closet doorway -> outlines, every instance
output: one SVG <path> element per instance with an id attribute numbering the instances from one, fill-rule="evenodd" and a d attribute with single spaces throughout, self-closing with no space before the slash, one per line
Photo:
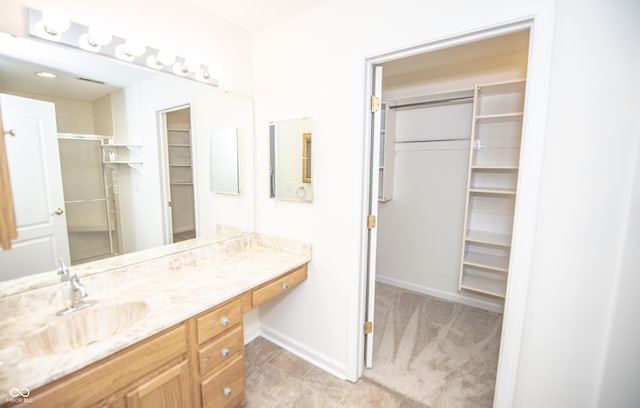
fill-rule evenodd
<path id="1" fill-rule="evenodd" d="M 502 332 L 502 315 L 511 268 L 510 261 L 520 184 L 519 165 L 523 152 L 521 148 L 529 61 L 530 26 L 523 24 L 452 45 L 422 53 L 388 59 L 375 65 L 373 87 L 376 98 L 372 98 L 372 126 L 369 218 L 368 279 L 365 333 L 373 325 L 373 334 L 366 335 L 364 376 L 416 401 L 431 406 L 492 407 Z"/>
<path id="2" fill-rule="evenodd" d="M 163 128 L 160 144 L 164 153 L 165 189 L 165 243 L 174 243 L 197 237 L 196 224 L 196 216 L 194 182 L 193 174 L 194 156 L 192 146 L 191 110 L 188 105 L 161 112 Z"/>

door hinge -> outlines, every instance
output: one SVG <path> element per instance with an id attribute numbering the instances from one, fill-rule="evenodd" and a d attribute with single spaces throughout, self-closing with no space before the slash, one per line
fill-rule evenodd
<path id="1" fill-rule="evenodd" d="M 380 98 L 375 95 L 372 95 L 371 98 L 371 112 L 374 113 L 379 111 L 380 109 Z"/>
<path id="2" fill-rule="evenodd" d="M 364 335 L 371 334 L 373 330 L 373 322 L 370 321 L 366 321 L 364 325 Z"/>
<path id="3" fill-rule="evenodd" d="M 368 214 L 367 223 L 368 229 L 372 229 L 376 227 L 376 216 L 371 214 L 369 216 Z"/>

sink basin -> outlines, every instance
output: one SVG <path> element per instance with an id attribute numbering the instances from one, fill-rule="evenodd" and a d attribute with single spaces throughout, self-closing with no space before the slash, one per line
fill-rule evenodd
<path id="1" fill-rule="evenodd" d="M 125 302 L 127 303 L 98 304 L 93 306 L 62 317 L 53 316 L 42 329 L 24 338 L 24 353 L 32 357 L 49 355 L 67 352 L 108 338 L 125 331 L 143 319 L 149 309 L 147 304 L 143 302 Z"/>

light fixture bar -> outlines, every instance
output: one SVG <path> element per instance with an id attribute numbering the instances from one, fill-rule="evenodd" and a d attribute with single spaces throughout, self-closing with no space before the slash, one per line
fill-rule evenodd
<path id="1" fill-rule="evenodd" d="M 165 50 L 160 50 L 149 47 L 134 39 L 126 39 L 109 34 L 112 39 L 105 44 L 100 44 L 107 41 L 96 42 L 89 33 L 89 27 L 70 21 L 70 26 L 65 32 L 56 33 L 55 39 L 42 35 L 42 29 L 43 13 L 38 10 L 27 8 L 27 17 L 29 29 L 29 36 L 47 42 L 57 43 L 80 50 L 115 59 L 147 69 L 151 68 L 157 71 L 194 80 L 215 86 L 219 85 L 218 77 L 209 72 L 209 67 L 205 65 L 198 65 L 198 70 L 176 69 L 175 64 L 181 67 L 187 63 L 186 59 Z M 193 66 L 193 62 L 189 61 L 189 66 Z"/>

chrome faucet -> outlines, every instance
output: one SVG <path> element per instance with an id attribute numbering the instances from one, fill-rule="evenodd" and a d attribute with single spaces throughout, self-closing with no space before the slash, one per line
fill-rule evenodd
<path id="1" fill-rule="evenodd" d="M 60 258 L 60 266 L 57 271 L 57 273 L 61 278 L 62 283 L 69 281 L 70 285 L 70 306 L 57 312 L 57 316 L 62 316 L 91 306 L 96 304 L 97 300 L 84 300 L 88 295 L 85 286 L 81 283 L 77 274 L 71 276 L 69 268 L 64 264 L 64 260 Z"/>

